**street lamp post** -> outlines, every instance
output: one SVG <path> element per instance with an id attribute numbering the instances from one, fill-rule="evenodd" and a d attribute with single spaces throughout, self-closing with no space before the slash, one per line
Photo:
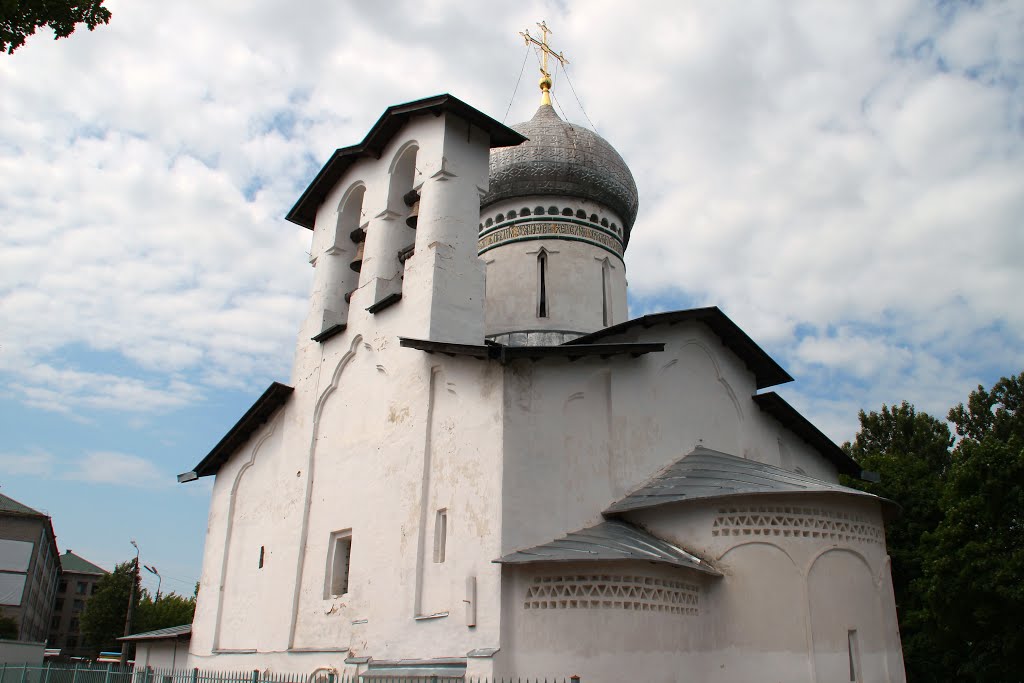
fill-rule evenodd
<path id="1" fill-rule="evenodd" d="M 155 566 L 148 565 L 144 565 L 145 569 L 158 577 L 158 587 L 156 591 L 156 596 L 154 602 L 158 602 L 160 598 L 161 589 L 162 581 L 162 577 Z"/>
<path id="2" fill-rule="evenodd" d="M 139 559 L 140 551 L 136 542 L 133 538 L 130 543 L 136 550 L 136 557 L 134 561 L 133 573 L 124 633 L 125 638 L 131 634 L 132 622 L 136 599 L 136 588 L 139 582 Z M 123 641 L 122 645 L 120 661 L 121 666 L 127 665 L 128 655 L 130 645 L 130 641 Z"/>

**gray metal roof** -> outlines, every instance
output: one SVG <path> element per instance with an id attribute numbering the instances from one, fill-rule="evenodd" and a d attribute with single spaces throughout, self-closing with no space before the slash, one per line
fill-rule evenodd
<path id="1" fill-rule="evenodd" d="M 701 447 L 698 447 L 639 488 L 605 510 L 606 515 L 683 501 L 760 494 L 809 493 L 835 493 L 869 498 L 887 503 L 891 502 L 868 493 L 779 468 L 774 466 Z"/>
<path id="2" fill-rule="evenodd" d="M 19 502 L 3 494 L 0 494 L 0 512 L 39 516 L 47 516 L 42 513 Z"/>
<path id="3" fill-rule="evenodd" d="M 507 554 L 494 562 L 504 564 L 527 564 L 545 562 L 579 562 L 621 560 L 642 560 L 697 570 L 717 576 L 722 575 L 707 562 L 680 548 L 654 536 L 631 524 L 618 520 L 607 520 L 595 526 L 572 533 L 562 538 L 537 546 Z"/>
<path id="4" fill-rule="evenodd" d="M 511 198 L 550 195 L 576 197 L 596 201 L 614 210 L 622 218 L 624 240 L 626 245 L 638 211 L 638 191 L 630 169 L 615 149 L 602 137 L 589 129 L 563 121 L 550 105 L 541 105 L 531 120 L 511 126 L 514 130 L 529 139 L 525 143 L 491 150 L 488 193 L 480 200 L 482 209 L 498 201 Z"/>
<path id="5" fill-rule="evenodd" d="M 651 337 L 664 337 L 665 330 L 646 332 L 655 326 L 673 326 L 681 323 L 696 322 L 704 324 L 722 340 L 723 344 L 739 357 L 754 375 L 757 390 L 792 381 L 792 377 L 762 349 L 735 323 L 716 306 L 712 306 L 644 315 L 585 335 L 565 343 L 566 346 L 586 345 L 611 337 L 621 337 L 617 340 L 639 342 Z"/>
<path id="6" fill-rule="evenodd" d="M 192 628 L 191 623 L 182 625 L 134 634 L 118 638 L 117 640 L 122 641 L 159 640 L 166 639 L 176 639 L 190 637 Z"/>

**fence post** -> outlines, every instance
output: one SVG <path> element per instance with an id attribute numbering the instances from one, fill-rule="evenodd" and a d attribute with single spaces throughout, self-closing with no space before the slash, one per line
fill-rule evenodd
<path id="1" fill-rule="evenodd" d="M 192 674 L 192 683 L 198 683 L 199 672 L 199 668 L 194 668 Z"/>
<path id="2" fill-rule="evenodd" d="M 28 664 L 24 662 L 23 666 L 23 670 L 21 679 L 21 683 L 25 683 L 27 678 L 27 674 Z"/>

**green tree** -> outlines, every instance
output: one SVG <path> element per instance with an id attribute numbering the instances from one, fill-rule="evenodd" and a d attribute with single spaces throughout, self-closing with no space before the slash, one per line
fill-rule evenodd
<path id="1" fill-rule="evenodd" d="M 928 612 L 934 626 L 932 636 L 942 655 L 942 665 L 949 674 L 948 680 L 971 681 L 1021 681 L 1024 658 L 1024 632 L 1019 628 L 1024 607 L 1024 413 L 1024 373 L 1018 376 L 1000 379 L 989 392 L 980 386 L 969 397 L 966 408 L 962 403 L 950 411 L 948 416 L 960 437 L 940 500 L 945 514 L 936 531 L 924 535 L 924 576 L 921 582 Z"/>
<path id="2" fill-rule="evenodd" d="M 154 600 L 148 591 L 144 591 L 136 612 L 135 632 L 143 632 L 192 623 L 196 604 L 195 597 L 183 597 L 173 592 L 161 595 L 158 600 Z"/>
<path id="3" fill-rule="evenodd" d="M 0 615 L 0 639 L 16 640 L 18 637 L 18 623 L 14 618 L 2 615 Z"/>
<path id="4" fill-rule="evenodd" d="M 104 576 L 97 582 L 95 592 L 88 601 L 81 617 L 80 626 L 84 639 L 84 643 L 95 651 L 121 649 L 117 638 L 123 636 L 129 599 L 135 578 L 135 559 L 116 565 L 113 572 Z"/>
<path id="5" fill-rule="evenodd" d="M 924 590 L 919 584 L 924 572 L 922 543 L 926 533 L 935 530 L 943 518 L 943 509 L 940 502 L 944 479 L 950 467 L 952 438 L 947 424 L 915 408 L 905 401 L 898 406 L 883 406 L 880 412 L 859 412 L 860 430 L 852 443 L 846 442 L 843 447 L 863 469 L 878 472 L 881 481 L 875 483 L 844 478 L 844 483 L 897 502 L 902 508 L 900 514 L 886 520 L 887 547 L 892 563 L 892 577 L 908 678 L 912 681 L 938 681 L 944 678 L 937 666 L 937 654 L 925 605 Z"/>
<path id="6" fill-rule="evenodd" d="M 84 24 L 91 32 L 97 25 L 109 23 L 111 12 L 103 6 L 103 0 L 0 0 L 0 52 L 5 51 L 10 54 L 23 45 L 28 37 L 34 34 L 37 28 L 48 27 L 52 28 L 57 39 L 69 36 L 79 24 Z"/>

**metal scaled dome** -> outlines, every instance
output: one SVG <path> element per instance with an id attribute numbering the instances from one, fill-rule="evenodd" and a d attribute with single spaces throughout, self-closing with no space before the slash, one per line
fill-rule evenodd
<path id="1" fill-rule="evenodd" d="M 510 127 L 530 139 L 517 146 L 492 149 L 490 156 L 490 188 L 481 203 L 482 210 L 500 200 L 533 195 L 555 195 L 575 197 L 599 202 L 619 214 L 623 222 L 623 237 L 626 244 L 638 210 L 638 193 L 633 176 L 623 159 L 606 140 L 591 130 L 565 122 L 555 112 L 552 105 L 541 105 L 531 120 Z"/>

